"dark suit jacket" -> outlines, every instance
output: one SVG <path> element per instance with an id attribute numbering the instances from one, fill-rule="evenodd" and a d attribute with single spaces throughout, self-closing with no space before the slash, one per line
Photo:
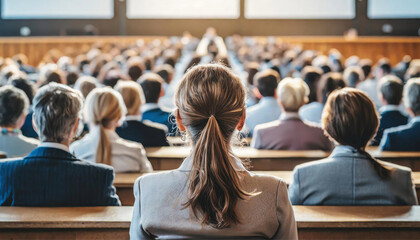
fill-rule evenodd
<path id="1" fill-rule="evenodd" d="M 381 141 L 379 148 L 384 151 L 420 151 L 420 117 L 415 117 L 417 118 L 412 120 L 406 125 L 388 129 L 384 131 L 383 139 Z"/>
<path id="2" fill-rule="evenodd" d="M 154 109 L 152 109 L 142 113 L 142 119 L 145 120 L 149 120 L 149 121 L 158 123 L 166 125 L 168 128 L 168 132 L 170 136 L 174 136 L 176 133 L 177 128 L 175 118 L 170 112 L 163 111 L 162 109 L 158 108 Z"/>
<path id="3" fill-rule="evenodd" d="M 114 173 L 112 167 L 100 164 L 91 163 L 77 159 L 68 152 L 54 148 L 38 147 L 26 157 L 18 160 L 8 160 L 0 162 L 0 206 L 117 206 L 121 204 L 113 186 Z"/>
<path id="4" fill-rule="evenodd" d="M 32 118 L 33 112 L 31 111 L 26 117 L 25 121 L 21 129 L 23 135 L 27 137 L 34 138 L 38 139 L 38 135 L 33 128 L 32 122 Z"/>
<path id="5" fill-rule="evenodd" d="M 147 147 L 170 146 L 166 140 L 166 134 L 164 130 L 145 124 L 140 121 L 132 120 L 123 122 L 125 123 L 122 126 L 117 128 L 116 131 L 119 136 L 124 139 L 141 143 L 145 147 Z"/>
<path id="6" fill-rule="evenodd" d="M 400 111 L 397 110 L 393 111 L 386 111 L 382 113 L 381 114 L 381 118 L 379 127 L 377 133 L 375 137 L 372 141 L 371 145 L 376 146 L 378 146 L 381 140 L 383 135 L 383 131 L 386 129 L 403 125 L 407 124 L 408 120 L 408 116 L 403 115 Z"/>

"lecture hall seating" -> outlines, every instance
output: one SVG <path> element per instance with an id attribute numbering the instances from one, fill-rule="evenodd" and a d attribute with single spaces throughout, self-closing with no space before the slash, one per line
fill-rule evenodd
<path id="1" fill-rule="evenodd" d="M 138 173 L 117 173 L 114 180 L 114 186 L 116 187 L 118 196 L 120 197 L 121 202 L 123 206 L 131 206 L 134 204 L 133 187 L 135 180 L 144 174 Z M 270 175 L 279 177 L 285 180 L 289 184 L 292 180 L 292 171 L 255 171 L 256 173 Z M 417 196 L 420 203 L 420 172 L 413 172 L 412 175 L 416 188 Z"/>
<path id="2" fill-rule="evenodd" d="M 0 207 L 0 239 L 121 239 L 129 239 L 129 229 L 132 216 L 132 207 L 80 207 L 58 208 L 10 207 Z M 399 206 L 293 206 L 298 229 L 299 239 L 417 239 L 420 234 L 420 206 Z"/>

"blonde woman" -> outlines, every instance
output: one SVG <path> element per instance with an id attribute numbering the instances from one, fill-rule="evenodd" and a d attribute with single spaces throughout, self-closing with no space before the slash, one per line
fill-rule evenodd
<path id="1" fill-rule="evenodd" d="M 193 143 L 193 151 L 177 170 L 143 176 L 136 181 L 134 187 L 135 201 L 130 232 L 130 239 L 180 238 L 197 239 L 209 238 L 234 239 L 297 239 L 297 231 L 292 207 L 289 201 L 285 182 L 278 178 L 254 174 L 246 170 L 239 159 L 231 153 L 230 142 L 235 129 L 240 130 L 244 127 L 245 113 L 245 92 L 239 78 L 226 67 L 216 64 L 194 66 L 181 80 L 175 99 L 177 108 L 176 113 L 178 128 L 189 135 Z"/>
<path id="2" fill-rule="evenodd" d="M 122 98 L 118 92 L 110 88 L 96 88 L 87 97 L 84 109 L 84 113 L 86 120 L 89 124 L 90 132 L 81 139 L 73 143 L 70 147 L 71 152 L 75 154 L 78 158 L 94 162 L 107 164 L 114 167 L 115 172 L 151 172 L 153 169 L 145 154 L 145 150 L 141 144 L 125 140 L 119 137 L 115 131 L 116 127 L 120 125 L 121 120 L 125 115 L 127 111 Z"/>
<path id="3" fill-rule="evenodd" d="M 255 129 L 253 138 L 251 144 L 252 147 L 260 149 L 289 150 L 321 150 L 328 151 L 332 149 L 332 144 L 324 134 L 322 129 L 318 126 L 309 124 L 302 121 L 298 113 L 300 108 L 301 107 L 308 102 L 309 88 L 305 82 L 301 79 L 286 78 L 280 82 L 277 91 L 278 103 L 282 110 L 279 120 L 274 121 L 264 124 L 258 125 Z"/>
<path id="4" fill-rule="evenodd" d="M 142 87 L 137 83 L 132 81 L 120 81 L 115 88 L 122 96 L 126 107 L 127 107 L 127 114 L 124 123 L 116 129 L 117 134 L 124 139 L 141 143 L 144 147 L 148 147 L 169 146 L 169 145 L 166 139 L 166 133 L 168 132 L 168 128 L 164 125 L 146 120 L 142 121 L 140 106 L 145 103 Z"/>

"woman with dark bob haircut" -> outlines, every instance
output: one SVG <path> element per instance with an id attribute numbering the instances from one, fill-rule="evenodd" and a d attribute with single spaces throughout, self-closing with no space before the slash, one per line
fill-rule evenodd
<path id="1" fill-rule="evenodd" d="M 278 178 L 251 173 L 245 169 L 241 161 L 231 153 L 230 141 L 235 130 L 240 131 L 244 125 L 245 113 L 245 92 L 239 78 L 227 67 L 217 64 L 208 64 L 194 67 L 187 72 L 181 81 L 175 97 L 177 109 L 175 113 L 179 130 L 185 132 L 192 140 L 193 150 L 178 169 L 170 171 L 142 176 L 135 182 L 134 189 L 135 200 L 130 231 L 131 239 L 179 238 L 188 239 L 216 238 L 227 239 L 297 239 L 297 231 L 292 208 L 288 196 L 285 182 Z"/>
<path id="2" fill-rule="evenodd" d="M 332 92 L 329 96 L 322 114 L 322 123 L 325 134 L 335 143 L 336 147 L 328 158 L 321 160 L 297 166 L 294 171 L 293 183 L 289 186 L 289 194 L 292 204 L 297 205 L 417 205 L 416 191 L 411 179 L 411 169 L 397 165 L 378 161 L 365 151 L 366 147 L 375 135 L 379 124 L 378 114 L 371 99 L 362 91 L 351 88 L 345 88 Z"/>

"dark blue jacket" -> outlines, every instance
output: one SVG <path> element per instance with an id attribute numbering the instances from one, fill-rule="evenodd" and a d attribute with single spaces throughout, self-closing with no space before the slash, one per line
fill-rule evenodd
<path id="1" fill-rule="evenodd" d="M 100 164 L 91 163 L 77 159 L 68 152 L 54 148 L 39 147 L 32 151 L 27 157 L 17 160 L 6 160 L 0 162 L 0 206 L 110 206 L 117 206 L 121 204 L 113 186 L 114 173 L 112 167 Z"/>
<path id="2" fill-rule="evenodd" d="M 381 141 L 380 145 L 380 149 L 384 151 L 420 151 L 420 117 L 415 117 L 406 125 L 388 129 L 384 131 L 383 139 Z"/>
<path id="3" fill-rule="evenodd" d="M 22 134 L 27 137 L 34 138 L 38 139 L 38 135 L 35 131 L 33 127 L 32 120 L 32 118 L 33 112 L 31 112 L 26 116 L 25 121 L 22 127 L 21 128 Z"/>
<path id="4" fill-rule="evenodd" d="M 122 126 L 117 128 L 116 131 L 119 136 L 124 139 L 141 143 L 145 147 L 149 147 L 170 146 L 166 140 L 166 134 L 164 130 L 151 126 L 145 124 L 140 121 L 132 120 L 123 122 L 125 123 Z"/>
<path id="5" fill-rule="evenodd" d="M 381 113 L 381 115 L 380 124 L 376 135 L 372 141 L 371 145 L 376 146 L 378 146 L 382 138 L 384 130 L 389 128 L 398 127 L 396 126 L 406 125 L 408 121 L 408 117 L 404 115 L 399 111 L 398 110 L 392 111 L 385 111 Z"/>
<path id="6" fill-rule="evenodd" d="M 169 112 L 164 111 L 159 108 L 155 108 L 157 109 L 153 109 L 143 112 L 142 115 L 142 119 L 145 120 L 149 120 L 149 121 L 158 123 L 166 125 L 168 128 L 168 132 L 170 136 L 172 136 L 176 135 L 177 126 L 176 125 L 175 117 Z"/>

